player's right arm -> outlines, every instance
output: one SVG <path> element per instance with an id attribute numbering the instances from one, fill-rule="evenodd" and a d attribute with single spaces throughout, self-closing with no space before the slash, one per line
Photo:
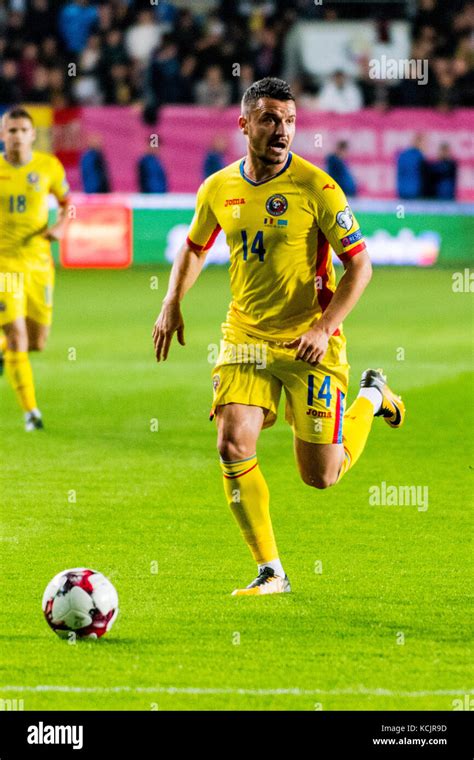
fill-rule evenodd
<path id="1" fill-rule="evenodd" d="M 204 264 L 205 255 L 197 253 L 186 242 L 178 254 L 173 264 L 170 276 L 168 290 L 163 302 L 161 311 L 155 323 L 153 331 L 153 339 L 157 361 L 166 360 L 174 333 L 177 332 L 178 341 L 181 345 L 185 345 L 184 334 L 184 321 L 182 316 L 180 304 L 185 294 L 192 286 L 198 277 Z"/>
<path id="2" fill-rule="evenodd" d="M 184 322 L 180 305 L 186 293 L 196 281 L 202 269 L 207 252 L 212 245 L 220 229 L 218 222 L 211 209 L 209 199 L 209 182 L 204 182 L 198 190 L 196 208 L 187 239 L 177 256 L 173 264 L 170 275 L 168 289 L 162 305 L 161 311 L 155 323 L 152 335 L 157 361 L 166 360 L 174 333 L 177 333 L 178 341 L 181 345 L 185 345 L 184 336 Z"/>

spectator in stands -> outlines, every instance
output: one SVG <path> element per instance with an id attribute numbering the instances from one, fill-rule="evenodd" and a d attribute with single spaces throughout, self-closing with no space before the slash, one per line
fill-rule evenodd
<path id="1" fill-rule="evenodd" d="M 101 58 L 102 50 L 101 40 L 98 34 L 92 34 L 89 38 L 85 48 L 81 53 L 79 59 L 79 69 L 82 75 L 94 75 L 97 70 Z"/>
<path id="2" fill-rule="evenodd" d="M 431 189 L 430 196 L 440 200 L 455 200 L 456 194 L 457 162 L 453 157 L 448 143 L 442 143 L 439 147 L 437 160 L 429 163 L 430 189 Z"/>
<path id="3" fill-rule="evenodd" d="M 225 158 L 225 152 L 227 148 L 227 139 L 221 135 L 217 135 L 214 139 L 211 146 L 204 159 L 203 166 L 203 179 L 220 170 L 226 165 Z"/>
<path id="4" fill-rule="evenodd" d="M 414 35 L 417 36 L 418 30 L 423 26 L 429 25 L 439 29 L 447 24 L 446 11 L 438 2 L 438 0 L 418 0 L 418 7 L 413 26 Z"/>
<path id="5" fill-rule="evenodd" d="M 327 172 L 340 186 L 345 194 L 349 196 L 356 196 L 357 192 L 357 188 L 356 183 L 347 163 L 348 144 L 346 140 L 341 140 L 336 145 L 335 152 L 327 157 L 327 163 L 326 168 Z"/>
<path id="6" fill-rule="evenodd" d="M 269 76 L 279 76 L 281 66 L 280 64 L 281 58 L 276 31 L 271 27 L 265 26 L 256 34 L 259 42 L 258 46 L 255 52 L 255 68 L 256 78 L 259 79 Z"/>
<path id="7" fill-rule="evenodd" d="M 102 150 L 102 137 L 98 134 L 89 135 L 88 142 L 88 146 L 81 156 L 80 163 L 81 176 L 84 192 L 89 193 L 107 193 L 111 191 L 106 160 Z"/>
<path id="8" fill-rule="evenodd" d="M 40 45 L 39 62 L 46 67 L 50 67 L 62 62 L 62 57 L 59 52 L 58 47 L 58 41 L 56 37 L 52 35 L 49 35 L 42 40 Z"/>
<path id="9" fill-rule="evenodd" d="M 434 105 L 438 110 L 446 112 L 461 105 L 458 85 L 450 61 L 448 68 L 442 71 L 438 74 L 436 87 L 434 93 Z"/>
<path id="10" fill-rule="evenodd" d="M 24 45 L 20 59 L 18 63 L 18 74 L 21 84 L 22 92 L 28 91 L 32 86 L 35 71 L 38 65 L 38 46 L 34 43 L 29 42 Z"/>
<path id="11" fill-rule="evenodd" d="M 130 105 L 134 100 L 136 94 L 131 79 L 130 75 L 133 69 L 123 64 L 116 63 L 111 67 L 105 92 L 106 104 Z"/>
<path id="12" fill-rule="evenodd" d="M 162 103 L 176 103 L 180 101 L 181 89 L 181 79 L 180 64 L 178 56 L 178 47 L 174 39 L 171 35 L 164 35 L 162 39 L 162 44 L 155 53 L 146 74 L 147 89 L 151 96 L 147 99 L 153 101 L 157 107 Z"/>
<path id="13" fill-rule="evenodd" d="M 165 168 L 159 156 L 159 149 L 148 144 L 148 150 L 139 160 L 137 165 L 138 171 L 138 179 L 139 191 L 142 193 L 166 193 L 168 189 L 168 182 Z"/>
<path id="14" fill-rule="evenodd" d="M 357 111 L 363 107 L 362 95 L 359 86 L 350 80 L 342 70 L 337 70 L 332 76 L 323 86 L 319 95 L 319 110 L 343 114 Z"/>
<path id="15" fill-rule="evenodd" d="M 207 18 L 199 38 L 194 43 L 193 50 L 197 57 L 199 70 L 198 69 L 199 77 L 212 65 L 222 66 L 223 60 L 223 55 L 222 51 L 225 39 L 225 25 L 219 17 L 212 15 Z"/>
<path id="16" fill-rule="evenodd" d="M 9 53 L 13 58 L 18 59 L 25 41 L 24 14 L 20 12 L 11 11 L 8 16 L 8 20 L 5 32 L 5 35 L 8 42 L 8 49 Z"/>
<path id="17" fill-rule="evenodd" d="M 43 39 L 50 35 L 52 30 L 56 29 L 56 14 L 48 0 L 31 0 L 30 7 L 27 13 L 25 21 L 25 27 L 28 31 L 28 38 L 40 44 Z"/>
<path id="18" fill-rule="evenodd" d="M 293 82 L 292 91 L 295 96 L 297 106 L 309 110 L 319 110 L 319 103 L 317 94 L 319 89 L 311 75 L 303 74 Z"/>
<path id="19" fill-rule="evenodd" d="M 109 2 L 102 2 L 98 4 L 97 8 L 99 19 L 98 18 L 97 29 L 98 33 L 103 37 L 112 27 L 112 21 L 113 17 L 112 8 L 112 4 Z"/>
<path id="20" fill-rule="evenodd" d="M 70 103 L 71 99 L 71 94 L 72 84 L 75 78 L 71 76 L 67 76 L 67 70 L 62 66 L 58 65 L 53 67 L 48 70 L 48 75 L 50 94 L 51 99 L 61 96 L 66 99 L 66 101 Z"/>
<path id="21" fill-rule="evenodd" d="M 108 71 L 112 65 L 117 63 L 122 64 L 129 64 L 129 57 L 124 43 L 122 31 L 117 28 L 112 28 L 106 33 L 105 40 L 105 44 L 102 45 L 102 51 L 100 65 L 104 72 Z"/>
<path id="22" fill-rule="evenodd" d="M 176 23 L 178 12 L 173 3 L 166 0 L 160 0 L 154 4 L 154 9 L 158 22 L 162 25 L 165 32 L 171 31 Z"/>
<path id="23" fill-rule="evenodd" d="M 236 2 L 228 3 L 227 0 L 221 0 L 221 6 L 220 13 L 226 15 L 234 15 L 241 19 L 245 19 L 251 28 L 260 28 L 267 19 L 275 15 L 278 9 L 279 4 L 277 0 L 236 0 Z"/>
<path id="24" fill-rule="evenodd" d="M 86 46 L 80 55 L 78 66 L 77 77 L 75 77 L 72 86 L 72 90 L 75 101 L 81 104 L 90 105 L 98 105 L 102 103 L 102 94 L 99 85 L 98 72 L 101 55 L 101 41 L 98 35 L 94 34 L 90 36 Z"/>
<path id="25" fill-rule="evenodd" d="M 142 64 L 147 63 L 153 51 L 160 45 L 162 34 L 162 28 L 157 22 L 153 10 L 143 10 L 138 13 L 136 23 L 131 26 L 126 33 L 125 38 L 125 43 L 128 54 L 133 59 L 137 60 Z"/>
<path id="26" fill-rule="evenodd" d="M 33 78 L 32 87 L 25 94 L 24 98 L 27 102 L 47 104 L 50 100 L 49 75 L 47 68 L 40 64 L 39 64 L 35 71 Z"/>
<path id="27" fill-rule="evenodd" d="M 99 20 L 99 15 L 96 6 L 90 6 L 88 0 L 73 0 L 63 7 L 59 14 L 59 20 L 58 25 L 61 36 L 68 52 L 77 55 L 85 48 L 89 36 L 97 25 Z"/>
<path id="28" fill-rule="evenodd" d="M 181 64 L 180 75 L 180 97 L 182 103 L 194 103 L 194 93 L 196 81 L 197 62 L 197 57 L 194 55 L 187 55 L 183 60 Z"/>
<path id="29" fill-rule="evenodd" d="M 474 107 L 474 47 L 472 44 L 472 33 L 466 33 L 464 32 L 459 40 L 458 46 L 456 50 L 456 56 L 452 64 L 454 72 L 457 78 L 456 82 L 459 93 L 459 100 L 463 107 L 470 108 Z"/>
<path id="30" fill-rule="evenodd" d="M 5 58 L 1 66 L 0 73 L 0 104 L 9 105 L 17 103 L 21 100 L 22 96 L 18 75 L 18 67 L 16 61 L 8 58 Z"/>
<path id="31" fill-rule="evenodd" d="M 251 63 L 241 63 L 240 76 L 233 77 L 236 81 L 236 93 L 233 100 L 240 103 L 244 93 L 248 88 L 256 79 L 254 68 Z"/>
<path id="32" fill-rule="evenodd" d="M 179 9 L 176 21 L 176 25 L 174 29 L 174 36 L 178 45 L 180 58 L 182 61 L 187 56 L 194 47 L 195 43 L 199 37 L 199 29 L 190 9 Z"/>
<path id="33" fill-rule="evenodd" d="M 397 185 L 399 197 L 403 199 L 418 199 L 424 197 L 427 193 L 427 163 L 423 152 L 424 142 L 424 136 L 419 134 L 414 137 L 413 145 L 401 152 L 398 157 L 397 164 Z"/>
<path id="34" fill-rule="evenodd" d="M 204 79 L 197 83 L 195 90 L 196 101 L 198 105 L 214 107 L 224 107 L 229 105 L 231 98 L 231 87 L 229 83 L 224 80 L 222 70 L 220 66 L 214 65 L 207 68 Z"/>

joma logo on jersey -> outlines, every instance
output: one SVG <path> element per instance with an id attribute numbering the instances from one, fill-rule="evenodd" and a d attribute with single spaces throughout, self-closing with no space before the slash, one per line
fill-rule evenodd
<path id="1" fill-rule="evenodd" d="M 309 408 L 306 413 L 307 415 L 319 418 L 332 418 L 332 412 L 330 411 L 326 411 L 313 409 Z"/>
<path id="2" fill-rule="evenodd" d="M 225 202 L 225 207 L 229 206 L 245 204 L 246 202 L 244 198 L 236 198 L 232 199 L 226 199 Z"/>
<path id="3" fill-rule="evenodd" d="M 276 217 L 281 216 L 287 211 L 288 207 L 288 201 L 285 196 L 280 194 L 276 194 L 269 197 L 266 202 L 266 209 L 269 214 Z"/>

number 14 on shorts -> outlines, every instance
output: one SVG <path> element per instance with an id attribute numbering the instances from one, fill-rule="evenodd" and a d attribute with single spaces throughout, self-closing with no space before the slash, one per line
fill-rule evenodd
<path id="1" fill-rule="evenodd" d="M 332 398 L 331 389 L 331 377 L 326 374 L 316 396 L 319 399 L 323 399 L 327 408 L 330 407 Z M 314 406 L 315 381 L 315 375 L 308 375 L 308 395 L 307 400 L 308 406 Z"/>

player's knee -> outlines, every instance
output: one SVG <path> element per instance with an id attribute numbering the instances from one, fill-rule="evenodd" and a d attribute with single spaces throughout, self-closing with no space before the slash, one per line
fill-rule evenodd
<path id="1" fill-rule="evenodd" d="M 39 352 L 43 351 L 46 345 L 46 337 L 38 337 L 29 340 L 29 346 L 28 344 L 29 351 Z"/>
<path id="2" fill-rule="evenodd" d="M 321 490 L 326 489 L 334 485 L 337 481 L 337 475 L 330 472 L 310 472 L 302 471 L 301 476 L 304 483 L 309 486 Z"/>
<path id="3" fill-rule="evenodd" d="M 227 461 L 237 461 L 251 456 L 254 452 L 250 451 L 249 450 L 247 445 L 232 438 L 223 436 L 218 438 L 217 448 L 221 458 Z"/>
<path id="4" fill-rule="evenodd" d="M 20 330 L 10 330 L 7 336 L 7 346 L 10 351 L 17 352 L 23 352 L 28 350 L 28 337 L 26 333 Z"/>

